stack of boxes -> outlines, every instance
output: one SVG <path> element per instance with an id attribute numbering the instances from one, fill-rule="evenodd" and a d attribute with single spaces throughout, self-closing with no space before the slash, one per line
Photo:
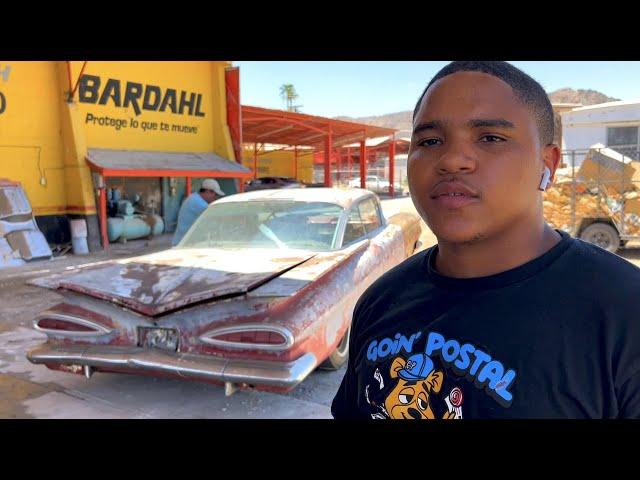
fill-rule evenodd
<path id="1" fill-rule="evenodd" d="M 18 266 L 35 259 L 51 258 L 52 252 L 44 236 L 37 227 L 30 204 L 22 187 L 19 183 L 14 182 L 4 179 L 0 179 L 0 267 Z"/>

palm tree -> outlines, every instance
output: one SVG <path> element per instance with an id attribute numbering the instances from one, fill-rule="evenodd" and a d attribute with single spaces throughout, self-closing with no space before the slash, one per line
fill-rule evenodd
<path id="1" fill-rule="evenodd" d="M 286 104 L 287 110 L 291 111 L 295 111 L 297 109 L 293 105 L 293 101 L 298 98 L 298 94 L 296 93 L 295 88 L 293 84 L 283 84 L 280 88 L 280 95 L 283 100 Z"/>

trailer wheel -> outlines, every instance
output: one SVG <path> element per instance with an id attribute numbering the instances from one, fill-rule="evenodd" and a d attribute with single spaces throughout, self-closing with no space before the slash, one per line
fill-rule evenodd
<path id="1" fill-rule="evenodd" d="M 590 225 L 581 232 L 580 237 L 583 240 L 596 245 L 610 252 L 614 253 L 620 248 L 620 239 L 617 231 L 610 225 L 605 223 L 604 223 L 598 222 Z"/>
<path id="2" fill-rule="evenodd" d="M 346 362 L 348 358 L 349 348 L 349 340 L 351 327 L 350 325 L 344 336 L 336 349 L 319 367 L 320 369 L 333 371 L 337 370 Z"/>

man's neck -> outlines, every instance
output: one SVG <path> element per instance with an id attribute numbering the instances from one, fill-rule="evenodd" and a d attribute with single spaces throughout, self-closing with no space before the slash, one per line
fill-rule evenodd
<path id="1" fill-rule="evenodd" d="M 495 236 L 467 243 L 455 243 L 443 241 L 438 241 L 438 254 L 436 258 L 436 270 L 443 275 L 456 278 L 470 278 L 487 276 L 510 270 L 526 263 L 544 254 L 561 240 L 561 236 L 547 224 L 542 221 L 533 228 L 515 228 Z"/>

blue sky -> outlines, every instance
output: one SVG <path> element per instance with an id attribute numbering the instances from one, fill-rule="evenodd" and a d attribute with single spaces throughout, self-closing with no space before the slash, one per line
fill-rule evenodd
<path id="1" fill-rule="evenodd" d="M 282 109 L 284 105 L 279 95 L 279 86 L 285 83 L 292 83 L 299 95 L 298 103 L 304 113 L 333 117 L 343 115 L 355 117 L 384 114 L 413 109 L 419 95 L 428 81 L 446 62 L 408 62 L 370 61 L 366 62 L 322 61 L 273 62 L 267 61 L 238 61 L 233 64 L 240 67 L 241 99 L 242 104 Z M 622 100 L 640 100 L 640 62 L 562 61 L 513 61 L 512 63 L 539 81 L 548 92 L 566 87 L 577 89 L 592 89 Z"/>

